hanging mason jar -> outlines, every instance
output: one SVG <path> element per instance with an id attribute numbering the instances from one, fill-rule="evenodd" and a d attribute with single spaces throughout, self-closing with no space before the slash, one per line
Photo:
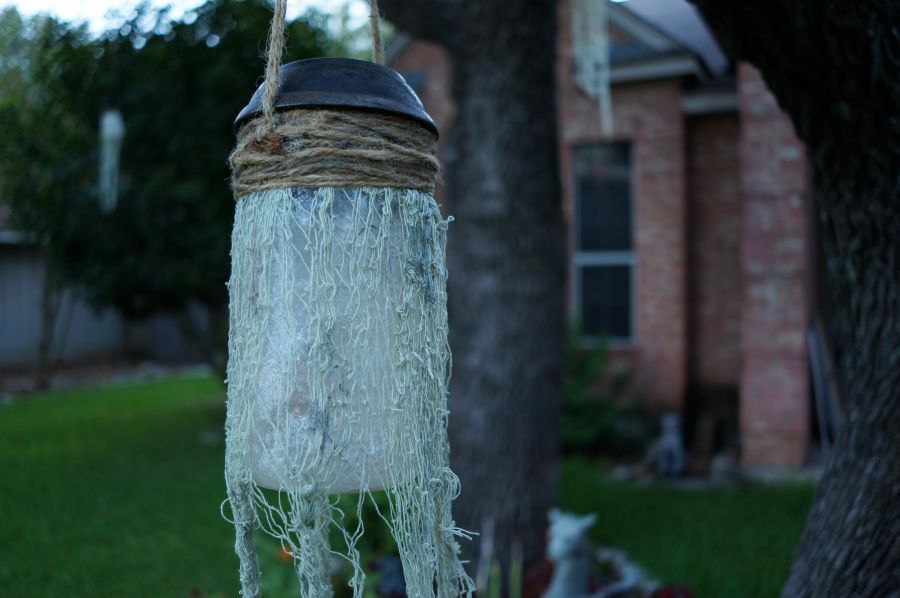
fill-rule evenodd
<path id="1" fill-rule="evenodd" d="M 448 221 L 442 217 L 433 196 L 439 165 L 436 155 L 437 129 L 402 76 L 384 66 L 357 60 L 326 58 L 298 61 L 273 70 L 236 120 L 237 143 L 231 157 L 236 208 L 231 254 L 226 479 L 237 535 L 243 595 L 259 595 L 259 573 L 250 537 L 256 525 L 278 538 L 293 556 L 303 596 L 330 596 L 330 527 L 342 532 L 355 596 L 361 596 L 364 575 L 355 546 L 362 529 L 347 529 L 331 495 L 355 491 L 361 504 L 372 491 L 385 489 L 389 506 L 386 516 L 399 548 L 409 597 L 470 595 L 472 586 L 460 563 L 450 505 L 460 488 L 448 464 L 446 392 L 450 358 L 447 336 L 445 242 Z M 268 90 L 268 82 L 278 80 L 277 93 Z"/>

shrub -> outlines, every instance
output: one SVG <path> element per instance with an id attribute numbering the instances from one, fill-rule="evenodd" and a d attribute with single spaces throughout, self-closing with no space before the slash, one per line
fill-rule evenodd
<path id="1" fill-rule="evenodd" d="M 643 404 L 641 396 L 634 390 L 632 377 L 629 372 L 609 372 L 609 345 L 604 339 L 589 348 L 584 345 L 579 329 L 575 327 L 569 332 L 566 352 L 564 390 L 561 418 L 561 440 L 564 454 L 605 455 L 615 457 L 628 457 L 640 455 L 653 437 L 655 430 L 654 420 Z"/>

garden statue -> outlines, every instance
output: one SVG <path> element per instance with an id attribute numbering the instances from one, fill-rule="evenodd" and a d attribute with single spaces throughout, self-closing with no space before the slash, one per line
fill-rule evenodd
<path id="1" fill-rule="evenodd" d="M 548 534 L 547 556 L 554 566 L 553 576 L 549 586 L 541 598 L 581 598 L 587 596 L 588 586 L 593 559 L 593 555 L 587 536 L 588 531 L 596 521 L 596 515 L 579 516 L 554 509 L 549 512 L 550 527 Z"/>
<path id="2" fill-rule="evenodd" d="M 641 568 L 628 560 L 624 552 L 614 549 L 602 549 L 597 552 L 597 560 L 610 566 L 617 572 L 619 579 L 592 594 L 589 598 L 616 598 L 622 596 L 655 596 L 656 583 L 647 579 Z"/>
<path id="3" fill-rule="evenodd" d="M 658 476 L 666 478 L 680 477 L 683 473 L 685 460 L 680 421 L 680 416 L 674 412 L 662 416 L 662 428 L 657 447 Z"/>
<path id="4" fill-rule="evenodd" d="M 547 556 L 554 566 L 553 574 L 548 588 L 541 598 L 615 598 L 621 596 L 650 596 L 658 587 L 656 583 L 647 579 L 641 568 L 628 560 L 622 551 L 610 549 L 593 550 L 587 536 L 588 531 L 596 521 L 596 515 L 579 516 L 554 509 L 549 512 L 550 525 L 548 536 Z M 616 579 L 595 592 L 590 594 L 591 576 L 595 563 L 603 563 L 615 572 Z"/>

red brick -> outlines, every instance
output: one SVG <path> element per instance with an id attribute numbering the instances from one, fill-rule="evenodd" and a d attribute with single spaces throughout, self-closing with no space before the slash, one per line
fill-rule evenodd
<path id="1" fill-rule="evenodd" d="M 809 436 L 809 397 L 805 335 L 809 314 L 807 299 L 808 240 L 805 203 L 808 199 L 808 180 L 805 151 L 786 116 L 780 112 L 757 71 L 745 64 L 739 67 L 739 99 L 741 110 L 741 153 L 743 209 L 743 241 L 742 264 L 743 279 L 741 407 L 740 411 L 743 458 L 748 465 L 797 466 L 803 464 Z"/>
<path id="2" fill-rule="evenodd" d="M 804 357 L 745 357 L 742 373 L 742 388 L 740 412 L 743 462 L 752 466 L 799 467 L 804 463 L 808 431 L 807 374 L 807 363 Z"/>

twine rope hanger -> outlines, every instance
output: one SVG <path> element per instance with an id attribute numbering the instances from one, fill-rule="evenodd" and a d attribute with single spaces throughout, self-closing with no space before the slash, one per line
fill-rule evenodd
<path id="1" fill-rule="evenodd" d="M 276 0 L 267 49 L 267 62 L 265 74 L 265 82 L 279 81 L 279 70 L 281 66 L 285 43 L 286 10 L 287 0 Z M 385 62 L 383 43 L 380 27 L 380 18 L 377 0 L 369 0 L 369 19 L 372 41 L 372 61 L 383 66 Z M 267 85 L 262 98 L 263 115 L 266 128 L 271 132 L 274 128 L 274 107 L 279 85 Z"/>
<path id="2" fill-rule="evenodd" d="M 290 187 L 373 187 L 408 188 L 432 194 L 439 174 L 435 133 L 404 117 L 361 109 L 301 108 L 276 112 L 281 63 L 285 45 L 286 0 L 276 0 L 268 44 L 264 88 L 261 100 L 262 114 L 243 125 L 238 133 L 237 144 L 230 157 L 233 190 L 236 198 L 258 191 Z M 385 63 L 377 0 L 369 0 L 370 13 L 369 18 L 373 44 L 373 61 L 379 64 Z"/>

